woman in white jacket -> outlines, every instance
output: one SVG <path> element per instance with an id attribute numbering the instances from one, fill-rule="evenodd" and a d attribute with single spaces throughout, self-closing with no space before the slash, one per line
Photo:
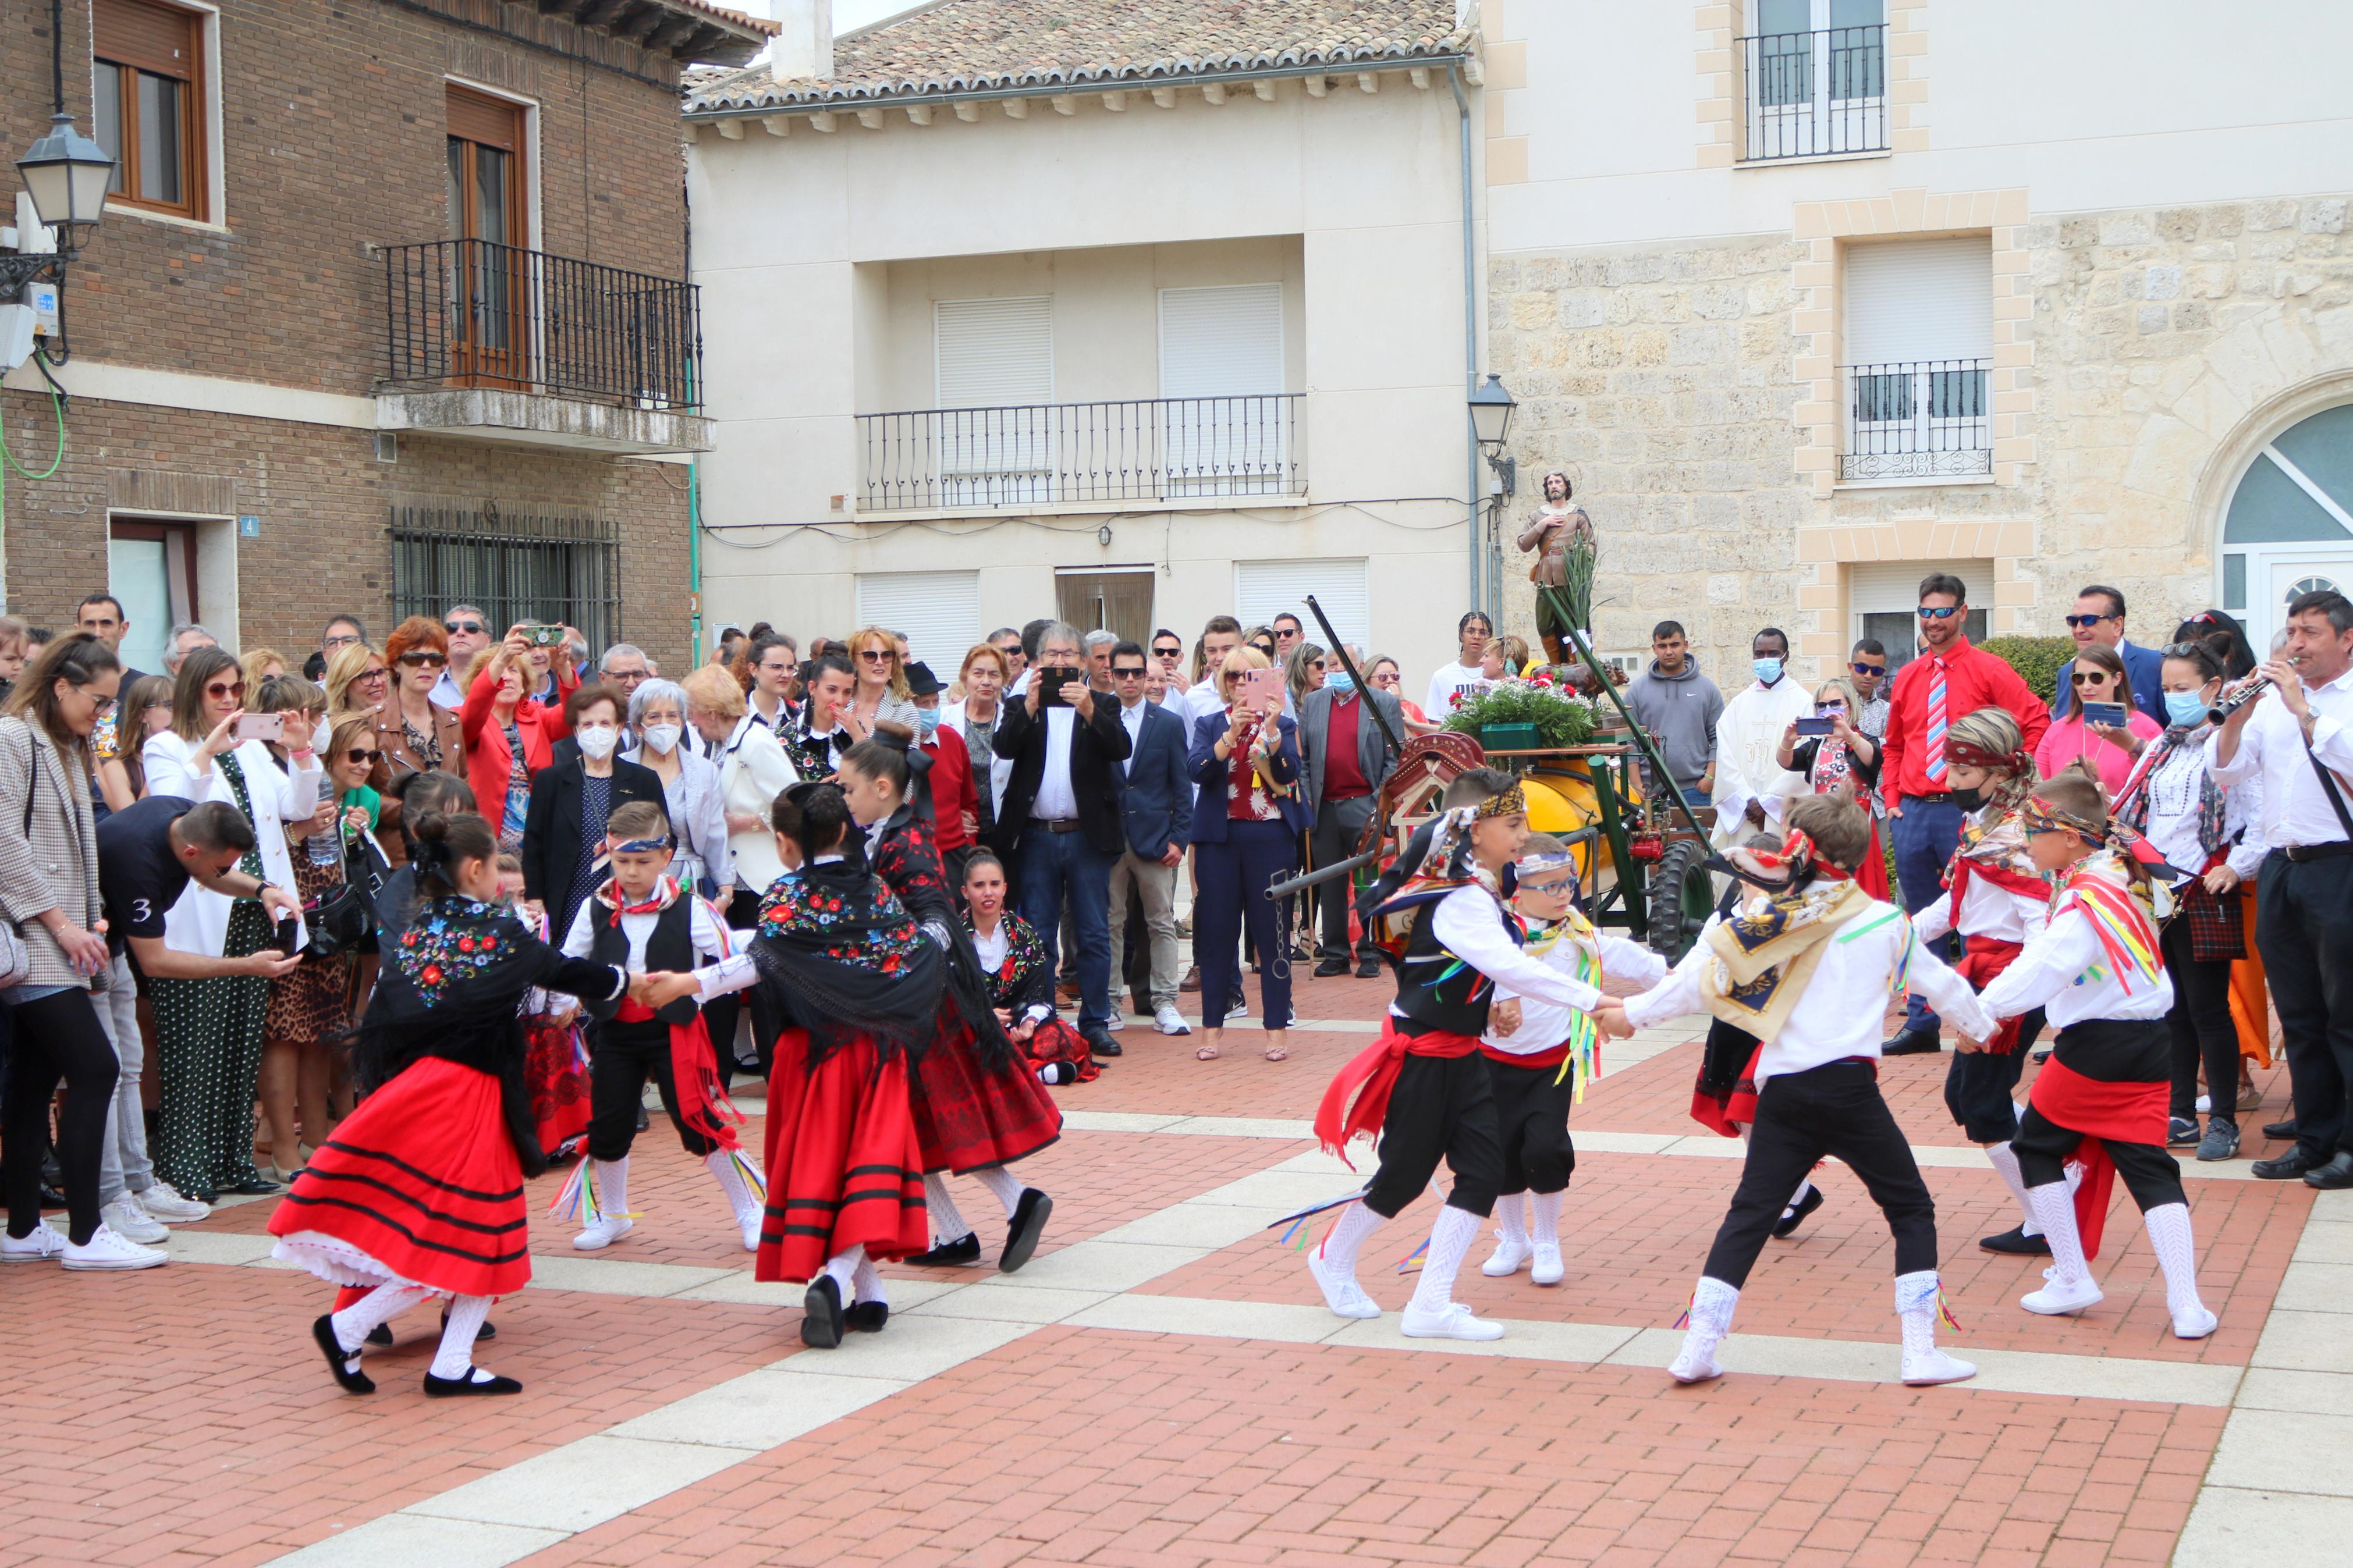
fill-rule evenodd
<path id="1" fill-rule="evenodd" d="M 154 1160 L 158 1176 L 186 1196 L 208 1203 L 223 1193 L 255 1195 L 278 1191 L 278 1184 L 262 1179 L 252 1163 L 253 1111 L 269 982 L 250 975 L 199 979 L 155 978 L 149 983 L 159 1035 L 161 1114 Z M 247 694 L 240 666 L 225 649 L 201 648 L 189 652 L 175 679 L 173 728 L 149 738 L 142 752 L 149 795 L 228 802 L 252 822 L 258 845 L 239 868 L 271 887 L 295 887 L 286 824 L 309 819 L 317 806 L 322 778 L 307 714 L 286 712 L 281 742 L 292 768 L 282 771 L 261 741 L 235 738 Z M 192 881 L 166 916 L 166 943 L 176 950 L 230 957 L 250 953 L 280 939 L 259 902 L 227 897 Z M 292 946 L 298 951 L 308 936 L 299 917 L 292 921 Z"/>
<path id="2" fill-rule="evenodd" d="M 775 733 L 751 715 L 743 688 L 724 667 L 704 665 L 683 680 L 687 721 L 702 742 L 719 773 L 719 799 L 724 813 L 733 872 L 733 891 L 723 909 L 730 927 L 747 931 L 756 928 L 763 896 L 785 870 L 776 848 L 769 814 L 777 796 L 800 776 Z M 722 1082 L 732 1080 L 739 993 L 706 1005 L 704 1016 L 714 1046 Z M 764 1079 L 771 1058 L 777 1025 L 767 1014 L 764 988 L 752 990 L 754 1043 Z"/>

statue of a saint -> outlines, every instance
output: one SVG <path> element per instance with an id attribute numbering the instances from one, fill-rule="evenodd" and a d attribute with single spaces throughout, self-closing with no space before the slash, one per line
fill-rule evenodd
<path id="1" fill-rule="evenodd" d="M 1553 663 L 1574 663 L 1575 656 L 1568 636 L 1571 625 L 1590 643 L 1591 595 L 1596 553 L 1596 530 L 1585 510 L 1572 501 L 1572 484 L 1566 472 L 1556 470 L 1545 474 L 1541 487 L 1543 499 L 1518 535 L 1518 548 L 1537 552 L 1529 573 L 1531 583 L 1553 589 L 1567 605 L 1572 623 L 1563 626 L 1551 596 L 1539 591 L 1536 606 L 1537 629 Z"/>

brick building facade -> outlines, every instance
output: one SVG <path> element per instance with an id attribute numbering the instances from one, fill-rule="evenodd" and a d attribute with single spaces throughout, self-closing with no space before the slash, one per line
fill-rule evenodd
<path id="1" fill-rule="evenodd" d="M 378 638 L 410 607 L 438 612 L 459 578 L 512 586 L 504 612 L 565 617 L 683 666 L 689 647 L 688 456 L 709 444 L 691 391 L 700 377 L 690 300 L 677 81 L 686 61 L 748 58 L 765 27 L 695 0 L 306 0 L 67 1 L 63 37 L 67 110 L 121 154 L 125 190 L 68 273 L 65 457 L 49 479 L 6 475 L 6 607 L 41 626 L 67 626 L 83 593 L 149 561 L 170 556 L 159 591 L 230 644 L 308 650 L 331 613 L 357 612 Z M 51 44 L 47 0 L 0 0 L 0 139 L 22 149 L 49 115 Z M 8 448 L 35 474 L 45 468 L 57 439 L 49 395 L 29 363 L 0 385 Z"/>

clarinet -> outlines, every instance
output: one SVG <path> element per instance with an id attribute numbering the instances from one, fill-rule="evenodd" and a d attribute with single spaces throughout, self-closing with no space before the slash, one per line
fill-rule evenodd
<path id="1" fill-rule="evenodd" d="M 2210 723 L 2220 724 L 2240 708 L 2258 698 L 2273 684 L 2270 678 L 2258 672 L 2250 676 L 2243 684 L 2234 690 L 2227 691 L 2209 711 L 2208 717 Z"/>

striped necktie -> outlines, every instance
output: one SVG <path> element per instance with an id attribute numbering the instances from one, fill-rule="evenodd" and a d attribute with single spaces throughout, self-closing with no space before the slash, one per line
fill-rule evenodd
<path id="1" fill-rule="evenodd" d="M 1946 777 L 1945 739 L 1948 722 L 1947 668 L 1942 658 L 1936 658 L 1927 700 L 1926 761 L 1926 776 L 1932 784 L 1941 785 Z"/>

